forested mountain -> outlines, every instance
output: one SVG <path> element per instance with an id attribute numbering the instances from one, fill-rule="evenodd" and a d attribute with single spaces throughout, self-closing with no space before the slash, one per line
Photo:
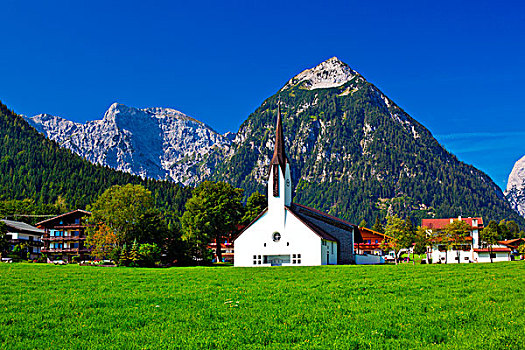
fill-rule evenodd
<path id="1" fill-rule="evenodd" d="M 383 217 L 387 214 L 409 215 L 416 219 L 426 217 L 482 216 L 486 219 L 512 219 L 521 224 L 525 223 L 510 207 L 498 186 L 485 174 L 477 169 L 460 161 L 444 149 L 425 127 L 412 118 L 361 75 L 335 57 L 294 77 L 277 93 L 269 98 L 241 125 L 227 158 L 217 168 L 214 179 L 227 181 L 235 186 L 244 188 L 247 195 L 256 190 L 264 193 L 273 146 L 278 101 L 281 100 L 287 154 L 291 162 L 292 176 L 295 188 L 295 201 L 356 222 L 364 218 L 371 223 L 379 212 Z"/>
<path id="2" fill-rule="evenodd" d="M 171 182 L 145 179 L 98 165 L 95 165 L 48 139 L 28 124 L 26 120 L 11 111 L 0 102 L 0 200 L 17 199 L 32 199 L 38 204 L 54 203 L 60 198 L 69 209 L 84 208 L 91 203 L 105 190 L 109 187 L 116 184 L 124 185 L 128 183 L 141 184 L 152 191 L 158 206 L 162 208 L 167 212 L 175 214 L 182 212 L 187 198 L 190 196 L 190 189 Z"/>
<path id="3" fill-rule="evenodd" d="M 149 108 L 141 109 L 113 103 L 101 119 L 90 121 L 84 124 L 73 122 L 63 118 L 46 114 L 41 114 L 27 119 L 29 123 L 52 140 L 80 155 L 95 164 L 106 165 L 133 174 L 160 180 L 168 179 L 188 185 L 194 185 L 210 174 L 216 165 L 207 156 L 214 150 L 226 151 L 231 143 L 231 135 L 221 135 L 205 124 L 178 111 L 170 108 Z"/>

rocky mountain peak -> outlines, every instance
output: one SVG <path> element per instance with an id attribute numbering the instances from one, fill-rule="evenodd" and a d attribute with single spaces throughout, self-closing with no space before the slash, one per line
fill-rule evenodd
<path id="1" fill-rule="evenodd" d="M 332 88 L 340 86 L 346 83 L 359 74 L 346 64 L 336 57 L 331 58 L 322 62 L 313 68 L 305 70 L 288 81 L 288 83 L 281 89 L 284 90 L 300 84 L 305 88 L 311 90 L 325 88 Z"/>
<path id="2" fill-rule="evenodd" d="M 103 119 L 90 121 L 85 124 L 77 123 L 61 118 L 48 115 L 40 115 L 27 119 L 37 130 L 90 161 L 141 176 L 159 179 L 169 179 L 186 184 L 194 184 L 211 173 L 214 162 L 201 165 L 212 151 L 220 152 L 228 150 L 234 135 L 220 135 L 205 124 L 174 109 L 157 107 L 139 109 L 114 102 L 105 113 Z"/>
<path id="3" fill-rule="evenodd" d="M 512 208 L 518 212 L 525 218 L 525 156 L 524 156 L 516 162 L 509 176 L 507 184 L 507 188 L 505 194 L 507 198 L 511 204 Z"/>

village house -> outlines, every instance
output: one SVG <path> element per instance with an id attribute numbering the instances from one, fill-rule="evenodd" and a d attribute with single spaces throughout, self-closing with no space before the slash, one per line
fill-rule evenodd
<path id="1" fill-rule="evenodd" d="M 422 219 L 422 226 L 426 227 L 430 230 L 437 231 L 444 229 L 446 225 L 450 224 L 455 220 L 460 220 L 466 222 L 471 228 L 471 234 L 465 238 L 464 242 L 455 246 L 447 250 L 446 245 L 439 241 L 434 242 L 431 255 L 433 263 L 455 263 L 484 262 L 491 262 L 491 254 L 493 262 L 502 261 L 509 261 L 510 257 L 511 249 L 503 245 L 498 245 L 490 247 L 484 246 L 480 240 L 480 232 L 484 229 L 482 217 L 466 218 L 459 217 L 457 218 L 433 219 Z"/>
<path id="2" fill-rule="evenodd" d="M 384 255 L 384 249 L 382 249 L 382 245 L 385 240 L 390 237 L 384 234 L 365 227 L 359 227 L 359 231 L 362 238 L 362 242 L 354 244 L 356 253 L 359 254 Z"/>
<path id="3" fill-rule="evenodd" d="M 45 231 L 42 239 L 44 246 L 40 252 L 46 253 L 51 260 L 61 260 L 71 262 L 73 257 L 77 255 L 81 261 L 89 254 L 89 249 L 85 245 L 86 238 L 85 233 L 86 226 L 84 221 L 86 216 L 91 216 L 90 212 L 79 209 L 63 214 L 41 222 L 37 223 L 37 227 Z"/>
<path id="4" fill-rule="evenodd" d="M 38 228 L 23 222 L 8 220 L 0 220 L 6 225 L 7 229 L 6 237 L 8 241 L 10 250 L 14 251 L 16 246 L 23 247 L 23 254 L 22 258 L 37 259 L 40 257 L 41 251 L 43 244 L 41 239 L 44 234 L 44 231 Z"/>
<path id="5" fill-rule="evenodd" d="M 357 226 L 343 220 L 309 207 L 292 202 L 292 182 L 290 168 L 290 163 L 285 152 L 285 144 L 279 104 L 278 111 L 274 152 L 271 162 L 267 189 L 268 207 L 235 238 L 234 266 L 292 266 L 346 264 L 355 263 L 354 243 L 362 241 L 359 231 Z"/>

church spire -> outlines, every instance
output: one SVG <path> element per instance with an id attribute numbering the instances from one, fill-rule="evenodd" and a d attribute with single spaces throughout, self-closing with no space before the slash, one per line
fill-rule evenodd
<path id="1" fill-rule="evenodd" d="M 271 161 L 270 166 L 275 165 L 279 165 L 284 175 L 285 173 L 285 167 L 286 163 L 289 163 L 288 159 L 287 159 L 285 151 L 285 147 L 284 136 L 282 128 L 281 111 L 280 104 L 280 100 L 279 98 L 278 109 L 278 115 L 277 119 L 276 132 L 274 152 L 273 157 Z"/>

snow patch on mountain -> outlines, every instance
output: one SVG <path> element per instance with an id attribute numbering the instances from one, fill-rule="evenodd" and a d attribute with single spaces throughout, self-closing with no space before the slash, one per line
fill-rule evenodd
<path id="1" fill-rule="evenodd" d="M 301 83 L 301 86 L 310 90 L 326 88 L 332 88 L 340 86 L 346 83 L 359 74 L 352 69 L 345 63 L 341 61 L 336 57 L 332 57 L 313 68 L 305 70 L 288 81 L 288 82 L 281 90 L 285 90 Z"/>
<path id="2" fill-rule="evenodd" d="M 140 109 L 115 103 L 105 112 L 103 119 L 91 121 L 84 124 L 72 122 L 66 119 L 46 114 L 38 115 L 27 119 L 36 129 L 55 141 L 92 162 L 141 176 L 158 179 L 168 179 L 188 185 L 197 183 L 212 172 L 215 163 L 206 160 L 212 151 L 228 151 L 235 134 L 229 133 L 221 135 L 205 124 L 174 109 L 157 107 Z"/>
<path id="3" fill-rule="evenodd" d="M 507 184 L 507 188 L 505 192 L 505 195 L 509 201 L 513 209 L 517 211 L 521 215 L 525 218 L 525 156 L 524 156 L 516 162 L 509 176 Z"/>

